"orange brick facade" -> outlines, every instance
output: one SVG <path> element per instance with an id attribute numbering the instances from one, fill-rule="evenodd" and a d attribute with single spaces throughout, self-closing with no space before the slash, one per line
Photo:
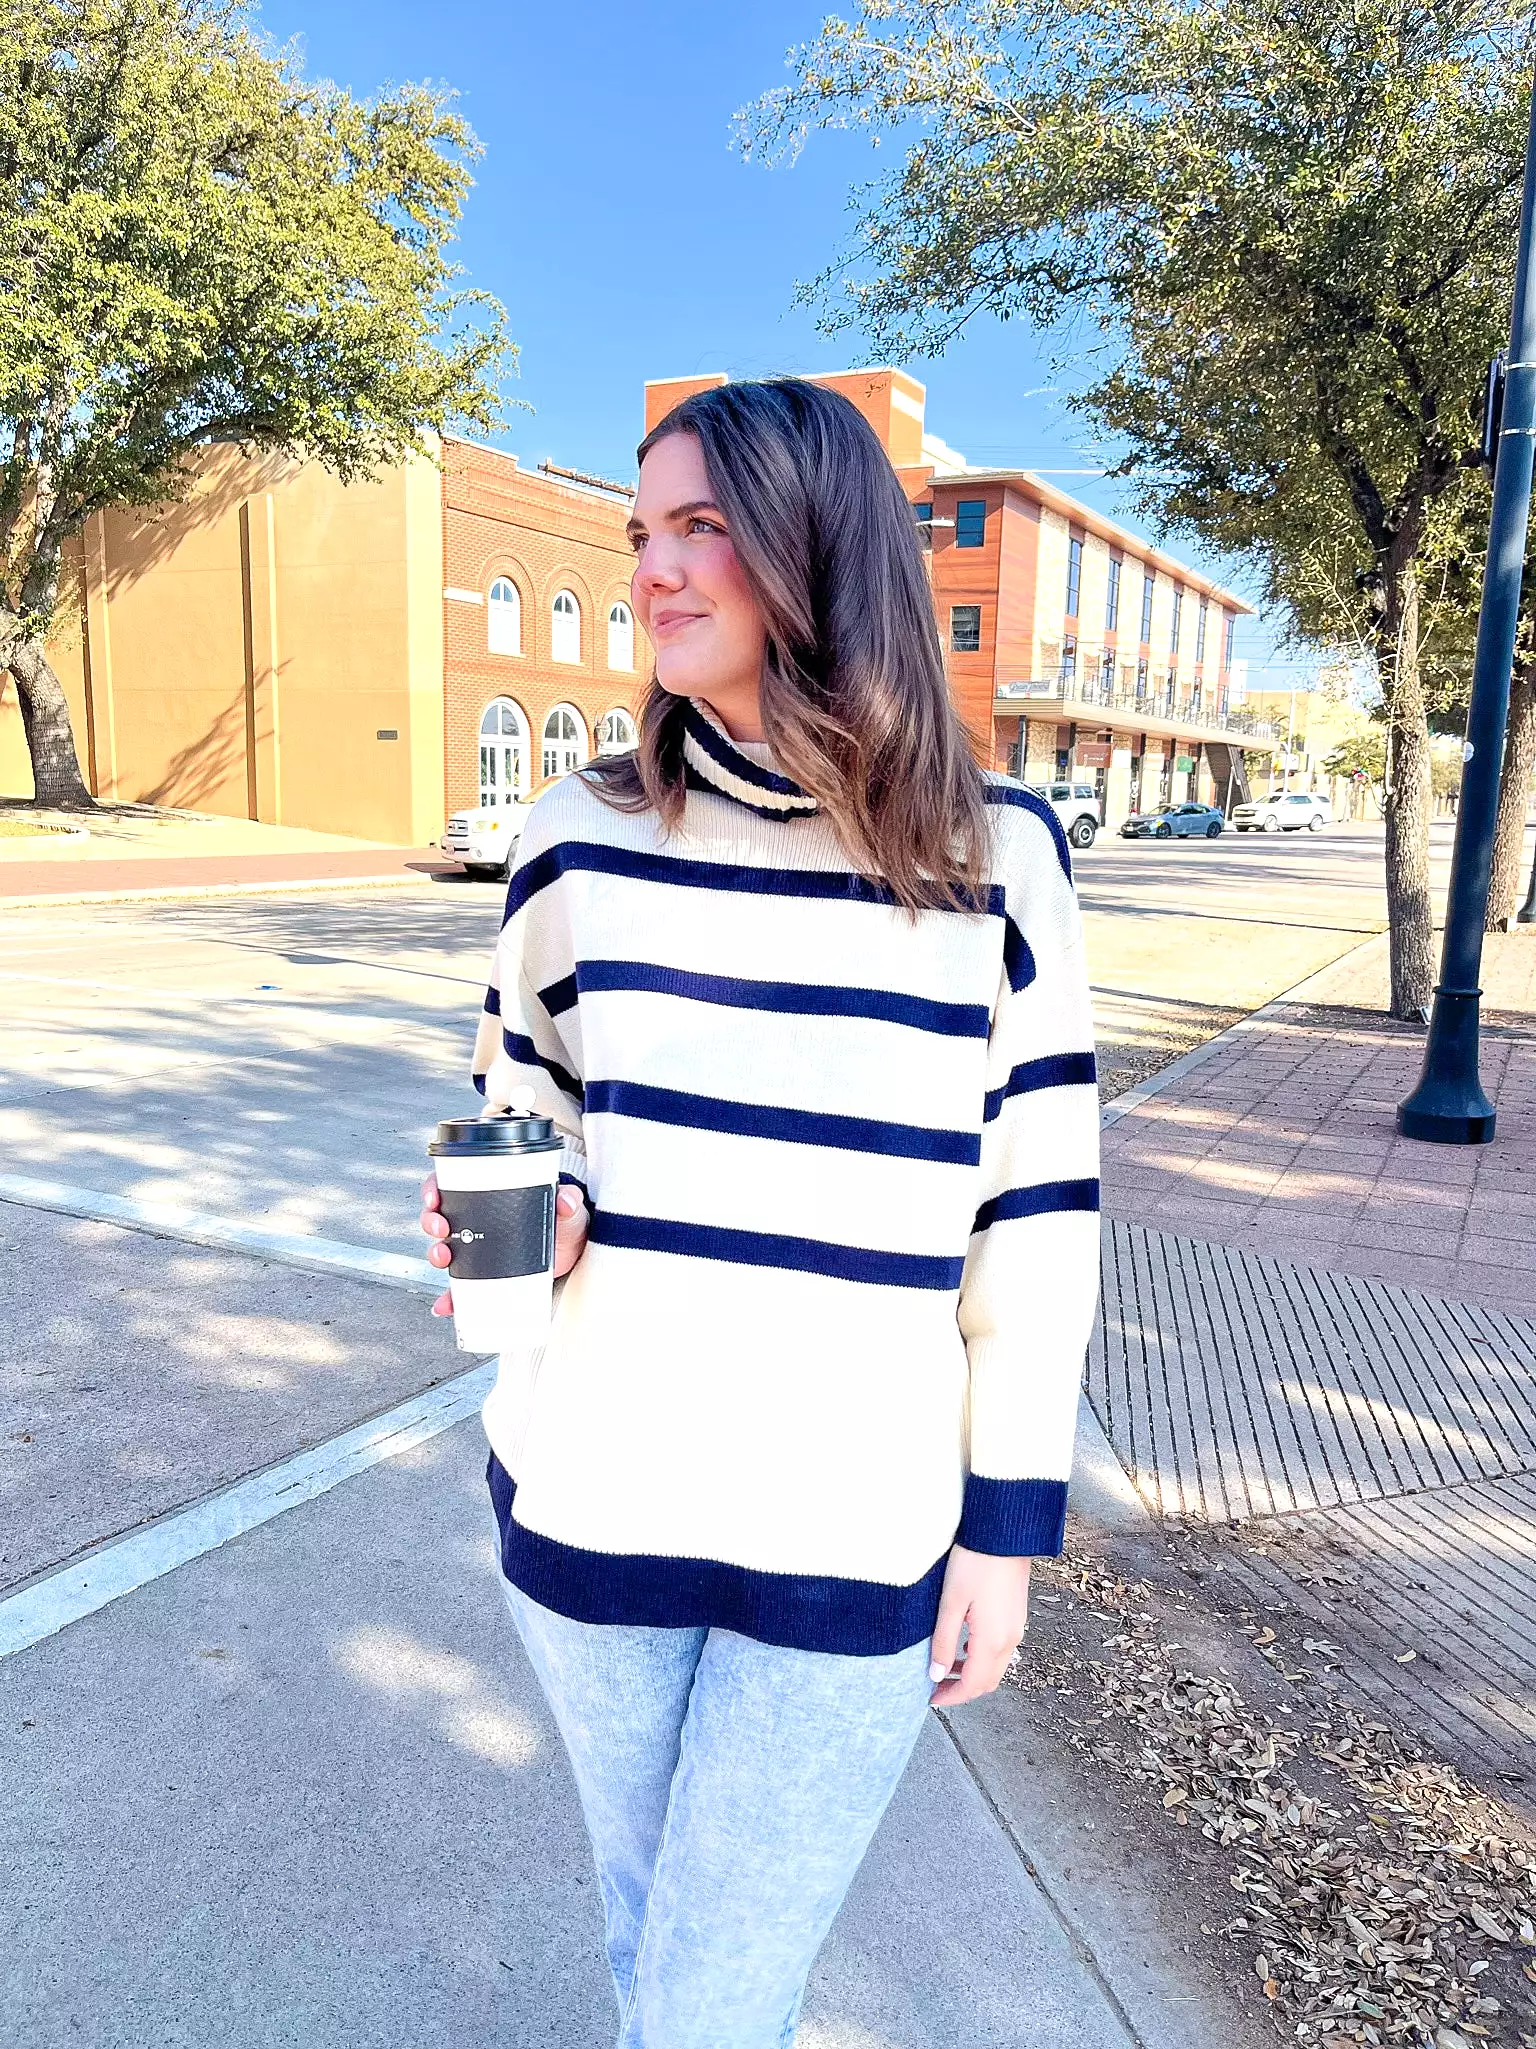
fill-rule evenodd
<path id="1" fill-rule="evenodd" d="M 520 468 L 515 457 L 465 442 L 449 441 L 443 447 L 444 739 L 446 811 L 470 807 L 480 802 L 480 727 L 486 708 L 499 698 L 511 701 L 522 715 L 528 739 L 523 788 L 531 793 L 543 784 L 544 725 L 557 707 L 566 706 L 579 716 L 582 759 L 599 751 L 598 723 L 613 710 L 635 714 L 649 674 L 648 647 L 637 625 L 632 626 L 633 668 L 610 666 L 609 614 L 617 604 L 628 608 L 632 557 L 624 535 L 628 501 Z M 511 582 L 518 594 L 520 652 L 492 652 L 491 592 L 499 578 Z M 579 661 L 555 660 L 555 599 L 568 592 L 578 605 Z"/>

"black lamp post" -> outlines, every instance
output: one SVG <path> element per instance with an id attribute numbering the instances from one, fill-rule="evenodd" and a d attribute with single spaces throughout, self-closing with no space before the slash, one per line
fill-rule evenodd
<path id="1" fill-rule="evenodd" d="M 1524 563 L 1536 440 L 1536 126 L 1534 95 L 1520 221 L 1510 345 L 1495 465 L 1488 554 L 1481 602 L 1467 734 L 1466 761 L 1456 826 L 1441 966 L 1420 1080 L 1398 1109 L 1398 1129 L 1406 1137 L 1446 1144 L 1483 1144 L 1494 1137 L 1496 1111 L 1479 1083 L 1479 975 L 1495 821 Z"/>

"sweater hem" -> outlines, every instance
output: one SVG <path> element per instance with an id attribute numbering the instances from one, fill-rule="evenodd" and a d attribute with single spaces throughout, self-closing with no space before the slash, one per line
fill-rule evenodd
<path id="1" fill-rule="evenodd" d="M 769 1572 L 711 1559 L 603 1552 L 570 1545 L 524 1527 L 513 1515 L 516 1484 L 492 1451 L 486 1475 L 498 1527 L 500 1561 L 505 1577 L 531 1599 L 570 1619 L 591 1624 L 673 1628 L 722 1628 L 779 1647 L 853 1656 L 887 1656 L 907 1649 L 933 1634 L 948 1555 L 944 1553 L 921 1579 L 907 1587 L 831 1576 Z"/>

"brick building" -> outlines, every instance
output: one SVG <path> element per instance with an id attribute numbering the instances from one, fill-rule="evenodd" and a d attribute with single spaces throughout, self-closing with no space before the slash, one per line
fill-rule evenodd
<path id="1" fill-rule="evenodd" d="M 649 660 L 629 606 L 628 491 L 456 438 L 438 452 L 345 487 L 317 465 L 210 448 L 186 497 L 171 506 L 93 516 L 76 548 L 51 654 L 69 697 L 89 786 L 102 798 L 150 801 L 421 846 L 436 838 L 449 811 L 529 793 L 594 755 L 630 745 Z M 1257 737 L 1231 647 L 1241 601 L 1024 470 L 975 469 L 926 431 L 924 387 L 899 370 L 879 369 L 818 377 L 859 405 L 892 458 L 926 547 L 952 691 L 984 758 L 1033 782 L 1092 780 L 1111 827 L 1136 803 L 1231 798 L 1245 740 Z M 0 790 L 26 795 L 31 777 L 13 688 L 0 689 Z M 712 375 L 646 385 L 646 429 L 689 392 L 725 381 Z"/>

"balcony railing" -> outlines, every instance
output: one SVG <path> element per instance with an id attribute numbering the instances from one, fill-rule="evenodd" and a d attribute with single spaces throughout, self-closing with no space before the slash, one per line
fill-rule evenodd
<path id="1" fill-rule="evenodd" d="M 1166 719 L 1197 727 L 1240 733 L 1261 742 L 1279 737 L 1280 729 L 1272 722 L 1240 709 L 1223 708 L 1220 699 L 1195 702 L 1166 682 L 1136 688 L 1114 684 L 1096 675 L 1081 676 L 1066 668 L 1055 677 L 1003 684 L 995 693 L 999 700 L 1017 701 L 1022 709 L 1033 700 L 1059 701 L 1141 717 Z"/>

